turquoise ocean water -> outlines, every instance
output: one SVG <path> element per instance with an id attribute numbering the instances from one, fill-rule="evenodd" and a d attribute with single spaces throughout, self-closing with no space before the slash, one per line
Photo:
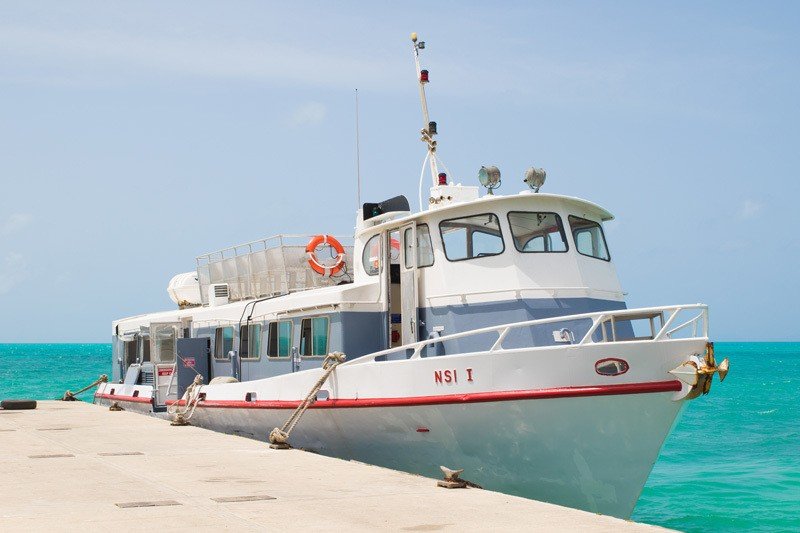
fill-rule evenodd
<path id="1" fill-rule="evenodd" d="M 724 383 L 715 382 L 710 395 L 691 401 L 666 443 L 643 492 L 633 516 L 634 520 L 692 532 L 743 530 L 756 531 L 800 531 L 800 343 L 717 343 L 717 356 L 731 358 L 731 372 Z M 100 373 L 111 373 L 111 346 L 107 344 L 0 344 L 0 399 L 28 397 L 39 399 L 58 399 L 66 389 L 75 390 L 93 381 Z"/>

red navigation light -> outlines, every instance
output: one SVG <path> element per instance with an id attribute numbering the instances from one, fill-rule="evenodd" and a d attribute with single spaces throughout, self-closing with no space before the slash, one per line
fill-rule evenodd
<path id="1" fill-rule="evenodd" d="M 441 185 L 447 185 L 447 175 L 444 173 L 439 173 L 438 176 L 438 184 Z"/>
<path id="2" fill-rule="evenodd" d="M 420 82 L 425 83 L 429 82 L 429 75 L 428 70 L 421 70 L 420 75 Z"/>

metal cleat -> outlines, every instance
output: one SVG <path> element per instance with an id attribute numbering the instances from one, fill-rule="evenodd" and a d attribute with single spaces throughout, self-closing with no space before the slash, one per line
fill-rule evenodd
<path id="1" fill-rule="evenodd" d="M 455 470 L 450 469 L 444 466 L 439 466 L 444 475 L 444 480 L 437 481 L 437 486 L 450 489 L 457 488 L 467 488 L 467 482 L 459 477 L 462 472 L 463 474 L 463 469 Z"/>

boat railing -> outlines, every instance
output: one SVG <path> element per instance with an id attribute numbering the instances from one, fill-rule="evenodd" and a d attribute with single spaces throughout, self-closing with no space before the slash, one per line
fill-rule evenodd
<path id="1" fill-rule="evenodd" d="M 473 350 L 459 353 L 474 353 L 481 352 L 498 353 L 518 348 L 507 348 L 503 346 L 510 333 L 519 330 L 541 328 L 551 325 L 575 324 L 582 321 L 590 323 L 586 332 L 577 337 L 571 328 L 563 327 L 552 330 L 552 344 L 539 344 L 532 342 L 530 347 L 575 346 L 603 343 L 641 341 L 664 341 L 677 338 L 708 338 L 708 307 L 703 304 L 688 304 L 684 305 L 605 311 L 553 317 L 487 327 L 428 339 L 380 351 L 348 361 L 345 365 L 358 364 L 375 361 L 392 360 L 391 355 L 403 354 L 401 359 L 415 359 L 426 356 L 425 350 L 436 345 L 482 335 L 497 334 L 496 338 L 487 350 Z"/>
<path id="2" fill-rule="evenodd" d="M 305 248 L 312 235 L 277 235 L 271 237 L 236 245 L 196 257 L 198 280 L 200 287 L 202 304 L 208 304 L 208 286 L 214 284 L 227 284 L 231 301 L 271 296 L 309 289 L 333 285 L 340 282 L 352 272 L 353 247 L 346 244 L 353 238 L 335 237 L 345 245 L 345 267 L 338 277 L 326 277 L 316 274 L 308 265 L 308 258 Z"/>

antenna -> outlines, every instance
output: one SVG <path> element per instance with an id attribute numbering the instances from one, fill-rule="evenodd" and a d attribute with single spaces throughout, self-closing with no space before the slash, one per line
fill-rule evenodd
<path id="1" fill-rule="evenodd" d="M 361 204 L 361 188 L 360 165 L 360 146 L 359 123 L 359 113 L 358 90 L 355 88 L 355 105 L 356 139 L 356 155 L 357 177 L 357 208 L 360 208 Z"/>
<path id="2" fill-rule="evenodd" d="M 429 162 L 433 185 L 442 184 L 439 178 L 436 153 L 437 143 L 432 137 L 437 134 L 437 123 L 430 121 L 429 116 L 425 92 L 425 84 L 429 82 L 429 74 L 427 70 L 421 69 L 419 55 L 419 51 L 425 48 L 425 41 L 418 41 L 417 33 L 412 33 L 411 37 L 418 80 L 420 96 L 424 125 L 421 131 L 421 140 L 427 144 L 428 152 L 426 158 Z M 422 176 L 421 175 L 420 186 L 421 187 Z"/>

